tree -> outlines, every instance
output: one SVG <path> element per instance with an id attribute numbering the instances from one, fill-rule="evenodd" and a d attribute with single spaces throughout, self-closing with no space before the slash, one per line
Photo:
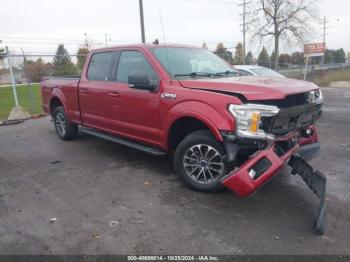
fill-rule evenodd
<path id="1" fill-rule="evenodd" d="M 28 79 L 26 79 L 30 82 L 40 82 L 42 78 L 42 77 L 50 75 L 52 70 L 52 64 L 48 63 L 43 63 L 45 62 L 41 59 L 43 58 L 39 58 L 35 61 L 29 60 L 25 60 L 24 64 L 25 70 L 25 74 Z"/>
<path id="2" fill-rule="evenodd" d="M 278 61 L 279 61 L 280 66 L 287 67 L 291 62 L 291 56 L 289 54 L 285 53 L 286 54 L 281 54 L 279 57 Z"/>
<path id="3" fill-rule="evenodd" d="M 222 53 L 226 48 L 225 49 L 224 44 L 221 42 L 219 43 L 218 44 L 216 50 L 217 51 L 221 51 L 222 49 Z"/>
<path id="4" fill-rule="evenodd" d="M 53 62 L 54 70 L 53 75 L 57 76 L 68 75 L 73 75 L 78 74 L 78 71 L 76 67 L 72 62 L 68 52 L 65 48 L 63 44 L 60 44 L 57 49 Z"/>
<path id="5" fill-rule="evenodd" d="M 207 49 L 208 49 L 207 43 L 204 41 L 202 44 L 202 48 Z"/>
<path id="6" fill-rule="evenodd" d="M 337 63 L 345 63 L 346 59 L 346 56 L 344 51 L 342 47 L 341 49 L 339 49 L 335 50 L 334 55 L 334 62 Z"/>
<path id="7" fill-rule="evenodd" d="M 304 53 L 302 52 L 294 52 L 293 54 L 292 52 L 291 59 L 291 63 L 295 65 L 304 65 Z"/>
<path id="8" fill-rule="evenodd" d="M 274 41 L 274 50 L 276 55 L 274 62 L 276 69 L 278 64 L 280 41 L 282 39 L 289 43 L 296 43 L 294 42 L 302 43 L 306 36 L 310 34 L 311 30 L 311 23 L 317 19 L 317 11 L 316 6 L 317 0 L 258 0 L 257 3 L 256 8 L 253 13 L 252 19 L 250 24 L 252 29 L 252 39 L 258 39 L 261 41 L 272 38 Z"/>
<path id="9" fill-rule="evenodd" d="M 0 48 L 0 61 L 3 60 L 6 55 L 6 53 L 4 49 L 2 48 Z"/>
<path id="10" fill-rule="evenodd" d="M 83 69 L 83 66 L 85 62 L 86 57 L 88 54 L 90 50 L 86 47 L 80 47 L 77 52 L 77 66 L 80 71 Z"/>
<path id="11" fill-rule="evenodd" d="M 276 64 L 275 66 L 276 60 L 276 56 L 277 56 L 275 51 L 272 51 L 270 58 L 270 62 L 269 67 L 272 68 L 276 68 Z"/>
<path id="12" fill-rule="evenodd" d="M 346 56 L 344 51 L 342 47 L 341 49 L 333 50 L 329 50 L 328 48 L 325 52 L 324 57 L 324 62 L 325 64 L 336 63 L 345 63 L 346 59 Z"/>
<path id="13" fill-rule="evenodd" d="M 269 63 L 270 63 L 269 59 L 269 55 L 266 48 L 264 46 L 258 57 L 258 65 L 260 66 L 269 67 Z"/>
<path id="14" fill-rule="evenodd" d="M 245 64 L 248 65 L 253 65 L 254 63 L 254 59 L 253 55 L 251 51 L 249 51 L 246 56 L 245 59 Z"/>
<path id="15" fill-rule="evenodd" d="M 334 63 L 334 55 L 335 51 L 333 50 L 326 49 L 324 55 L 324 63 L 327 64 Z"/>
<path id="16" fill-rule="evenodd" d="M 217 46 L 216 51 L 214 53 L 226 61 L 231 64 L 233 63 L 232 52 L 228 51 L 227 48 L 225 48 L 223 43 L 221 41 Z"/>
<path id="17" fill-rule="evenodd" d="M 244 56 L 243 47 L 241 43 L 239 41 L 238 44 L 237 43 L 235 50 L 236 48 L 235 53 L 233 63 L 237 65 L 241 65 L 244 64 Z"/>

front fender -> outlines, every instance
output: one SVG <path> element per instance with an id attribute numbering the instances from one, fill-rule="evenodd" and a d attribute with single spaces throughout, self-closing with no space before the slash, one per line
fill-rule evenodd
<path id="1" fill-rule="evenodd" d="M 215 108 L 205 103 L 197 101 L 185 101 L 177 104 L 173 107 L 164 115 L 163 119 L 166 119 L 163 123 L 163 129 L 165 132 L 164 140 L 164 144 L 167 144 L 167 134 L 169 134 L 170 129 L 173 124 L 177 120 L 184 117 L 192 117 L 204 123 L 210 130 L 214 136 L 218 141 L 223 141 L 222 134 L 221 136 L 220 130 L 233 130 L 234 124 L 234 118 L 225 110 L 224 112 L 220 112 Z"/>

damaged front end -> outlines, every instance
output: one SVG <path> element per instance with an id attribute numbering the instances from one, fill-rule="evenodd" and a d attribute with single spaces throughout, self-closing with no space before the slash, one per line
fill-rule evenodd
<path id="1" fill-rule="evenodd" d="M 318 210 L 316 220 L 314 226 L 315 229 L 318 234 L 323 235 L 324 231 L 324 220 L 325 206 L 326 184 L 327 178 L 319 171 L 314 171 L 312 167 L 301 157 L 297 154 L 292 156 L 288 163 L 292 169 L 292 174 L 296 174 L 300 175 L 308 186 L 320 200 L 320 204 Z"/>
<path id="2" fill-rule="evenodd" d="M 319 199 L 320 203 L 315 224 L 315 229 L 318 234 L 323 234 L 324 230 L 325 195 L 326 189 L 326 177 L 318 171 L 314 171 L 312 167 L 301 157 L 305 155 L 310 159 L 310 153 L 316 153 L 319 148 L 318 144 L 316 131 L 313 124 L 317 116 L 318 107 L 313 104 L 305 104 L 282 109 L 269 105 L 249 105 L 244 108 L 244 106 L 231 106 L 230 111 L 235 117 L 238 124 L 236 132 L 231 134 L 223 133 L 224 141 L 226 152 L 225 160 L 228 162 L 236 161 L 236 168 L 231 172 L 222 178 L 221 182 L 227 187 L 232 190 L 240 197 L 246 197 L 253 193 L 273 176 L 278 174 L 287 163 L 292 169 L 292 174 L 296 174 L 300 175 L 308 186 L 316 195 Z M 306 147 L 311 149 L 306 151 Z"/>

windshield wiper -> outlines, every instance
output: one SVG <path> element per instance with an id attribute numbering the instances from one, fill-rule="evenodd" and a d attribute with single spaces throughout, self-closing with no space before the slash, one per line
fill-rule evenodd
<path id="1" fill-rule="evenodd" d="M 200 72 L 191 72 L 193 73 L 183 74 L 174 74 L 174 77 L 178 77 L 187 76 L 192 78 L 201 77 L 211 77 L 216 75 L 212 73 Z"/>
<path id="2" fill-rule="evenodd" d="M 232 75 L 240 75 L 239 72 L 231 71 L 227 70 L 229 71 L 222 72 L 218 72 L 213 75 L 217 76 Z"/>
<path id="3" fill-rule="evenodd" d="M 185 76 L 193 78 L 200 77 L 216 77 L 232 75 L 240 75 L 239 73 L 234 71 L 228 71 L 230 70 L 223 72 L 212 73 L 204 72 L 194 72 L 186 74 L 175 74 L 174 77 L 183 77 Z"/>

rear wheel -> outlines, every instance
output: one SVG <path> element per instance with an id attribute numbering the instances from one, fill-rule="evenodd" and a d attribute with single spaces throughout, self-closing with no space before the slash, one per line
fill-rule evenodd
<path id="1" fill-rule="evenodd" d="M 189 187 L 195 190 L 205 192 L 216 192 L 225 189 L 220 180 L 228 171 L 228 164 L 223 161 L 224 149 L 222 145 L 216 140 L 209 131 L 201 130 L 192 133 L 186 137 L 178 146 L 175 152 L 174 161 L 175 171 Z"/>
<path id="2" fill-rule="evenodd" d="M 78 131 L 78 126 L 75 124 L 69 123 L 65 112 L 63 107 L 59 106 L 54 109 L 53 116 L 52 114 L 56 132 L 59 137 L 64 140 L 71 140 L 75 138 L 76 138 Z"/>

